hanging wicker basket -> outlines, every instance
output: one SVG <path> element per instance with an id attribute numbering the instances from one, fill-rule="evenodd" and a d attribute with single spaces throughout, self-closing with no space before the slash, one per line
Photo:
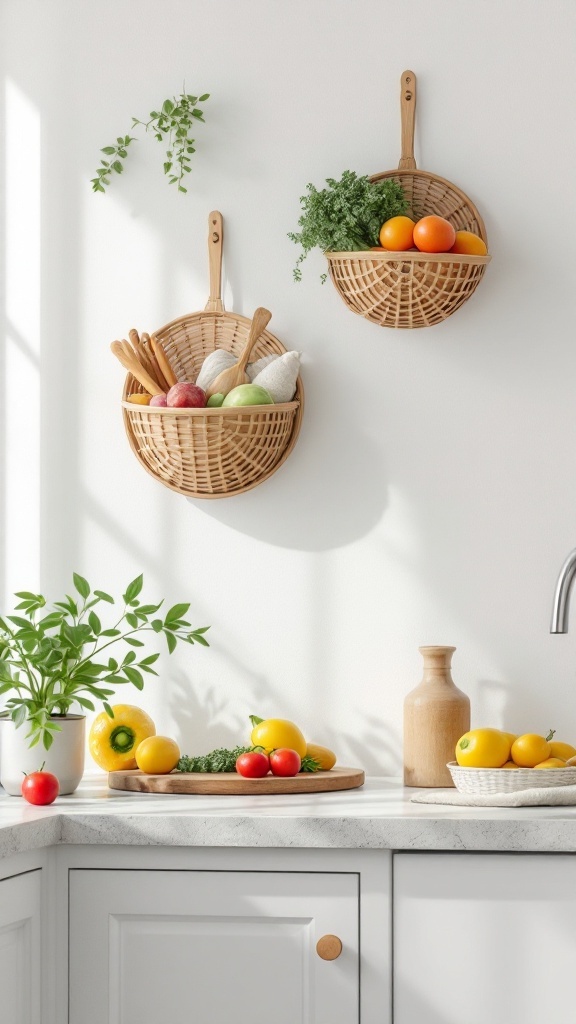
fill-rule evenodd
<path id="1" fill-rule="evenodd" d="M 144 390 L 135 378 L 128 373 L 123 390 L 123 413 L 125 427 L 131 447 L 145 469 L 166 486 L 188 497 L 214 499 L 238 495 L 260 484 L 278 470 L 293 449 L 300 431 L 304 402 L 303 386 L 299 376 L 293 401 L 280 404 L 234 408 L 167 408 L 136 405 L 128 402 L 128 396 Z M 221 214 L 215 212 L 210 215 L 209 249 L 211 293 L 206 310 L 178 318 L 154 333 L 166 355 L 179 381 L 195 381 L 206 355 L 218 348 L 239 356 L 248 337 L 251 321 L 244 316 L 224 311 L 221 296 L 221 269 L 223 226 Z M 283 355 L 287 349 L 270 333 L 264 330 L 251 353 L 254 361 L 270 354 Z"/>
<path id="2" fill-rule="evenodd" d="M 476 289 L 491 259 L 490 255 L 431 254 L 413 251 L 399 253 L 370 251 L 366 252 L 326 252 L 331 279 L 347 306 L 354 312 L 381 326 L 400 328 L 416 328 L 434 325 L 446 319 L 468 300 Z M 445 179 L 424 171 L 417 170 L 413 152 L 416 97 L 416 78 L 413 72 L 405 71 L 401 80 L 402 154 L 398 169 L 373 175 L 370 180 L 376 182 L 391 178 L 399 182 L 404 190 L 408 203 L 407 215 L 416 220 L 431 214 L 442 216 L 458 230 L 467 230 L 479 235 L 487 245 L 486 229 L 479 212 L 465 193 Z"/>

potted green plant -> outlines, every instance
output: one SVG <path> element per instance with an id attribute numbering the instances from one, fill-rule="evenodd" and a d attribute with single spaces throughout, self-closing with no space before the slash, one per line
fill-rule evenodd
<path id="1" fill-rule="evenodd" d="M 77 596 L 68 595 L 48 607 L 44 596 L 28 592 L 18 592 L 15 613 L 0 618 L 0 693 L 5 699 L 5 709 L 0 715 L 0 781 L 10 795 L 20 795 L 22 773 L 37 769 L 39 760 L 46 760 L 46 769 L 59 777 L 61 795 L 73 792 L 79 783 L 84 770 L 85 720 L 82 710 L 96 711 L 94 700 L 101 701 L 108 714 L 114 716 L 108 700 L 119 685 L 130 684 L 142 691 L 146 674 L 158 675 L 153 666 L 159 657 L 159 653 L 146 653 L 142 633 L 164 634 L 170 654 L 180 642 L 209 646 L 204 635 L 208 627 L 192 630 L 185 617 L 190 604 L 175 604 L 162 618 L 158 613 L 163 603 L 145 604 L 139 600 L 144 580 L 142 574 L 131 582 L 122 596 L 121 612 L 118 605 L 109 626 L 103 624 L 97 610 L 117 605 L 114 597 L 101 590 L 92 590 L 86 579 L 74 572 L 73 581 Z M 110 656 L 109 649 L 119 644 L 122 652 L 116 657 Z M 46 749 L 40 756 L 36 748 L 39 743 Z"/>

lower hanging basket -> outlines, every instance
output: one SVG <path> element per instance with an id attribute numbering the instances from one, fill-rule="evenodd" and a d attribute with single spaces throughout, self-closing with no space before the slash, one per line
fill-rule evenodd
<path id="1" fill-rule="evenodd" d="M 127 401 L 129 395 L 142 391 L 140 384 L 128 373 L 123 392 L 123 412 L 125 428 L 133 451 L 145 469 L 166 486 L 186 497 L 212 499 L 234 496 L 263 483 L 283 464 L 295 445 L 300 430 L 304 400 L 303 386 L 299 377 L 293 401 L 281 404 L 224 408 L 167 408 L 136 405 Z M 218 347 L 239 355 L 247 338 L 251 321 L 243 317 L 224 313 L 207 312 L 175 320 L 156 333 L 156 337 L 163 346 L 179 379 L 195 381 L 205 356 Z M 254 360 L 271 354 L 281 355 L 287 350 L 274 336 L 265 331 L 253 350 Z"/>
<path id="2" fill-rule="evenodd" d="M 442 322 L 466 302 L 475 290 L 483 276 L 491 257 L 453 254 L 430 254 L 412 251 L 397 253 L 371 251 L 367 252 L 326 252 L 331 279 L 346 305 L 354 312 L 381 326 L 410 329 L 429 326 Z"/>

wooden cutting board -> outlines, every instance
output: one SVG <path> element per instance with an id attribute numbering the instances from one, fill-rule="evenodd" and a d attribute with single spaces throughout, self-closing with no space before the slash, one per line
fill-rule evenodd
<path id="1" fill-rule="evenodd" d="M 291 778 L 276 777 L 270 774 L 260 779 L 247 779 L 236 773 L 173 773 L 160 775 L 146 774 L 138 770 L 117 771 L 108 773 L 108 788 L 133 792 L 173 794 L 248 795 L 275 794 L 295 794 L 345 790 L 361 787 L 365 780 L 365 771 L 355 768 L 337 767 L 327 771 L 319 771 L 315 773 L 303 773 Z"/>

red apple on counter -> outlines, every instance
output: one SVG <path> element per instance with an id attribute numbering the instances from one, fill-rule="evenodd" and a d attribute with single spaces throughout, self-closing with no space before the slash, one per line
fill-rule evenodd
<path id="1" fill-rule="evenodd" d="M 164 393 L 160 393 L 162 394 L 152 396 L 149 403 L 148 402 L 149 406 L 159 407 L 167 407 L 167 395 Z"/>
<path id="2" fill-rule="evenodd" d="M 179 382 L 171 387 L 166 397 L 166 403 L 168 407 L 179 408 L 203 408 L 206 404 L 206 395 L 203 389 L 192 383 L 188 382 Z"/>

